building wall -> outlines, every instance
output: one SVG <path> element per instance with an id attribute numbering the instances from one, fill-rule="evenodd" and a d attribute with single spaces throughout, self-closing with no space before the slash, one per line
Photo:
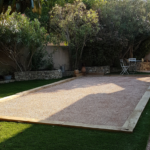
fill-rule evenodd
<path id="1" fill-rule="evenodd" d="M 49 44 L 46 48 L 46 50 L 49 54 L 52 53 L 53 53 L 53 57 L 54 69 L 60 69 L 60 66 L 65 65 L 65 70 L 69 70 L 69 56 L 68 47 L 64 46 L 54 46 Z M 7 71 L 8 66 L 0 63 L 0 74 L 1 76 L 6 69 Z M 7 62 L 7 57 L 6 57 L 2 54 L 0 52 L 0 58 L 1 56 L 3 60 L 4 59 L 7 63 L 9 60 Z M 25 53 L 23 56 L 24 57 L 26 57 Z M 24 52 L 23 49 L 22 52 Z M 28 52 L 27 49 L 26 52 Z M 23 58 L 20 59 L 23 60 Z M 44 69 L 44 66 L 43 67 Z"/>
<path id="2" fill-rule="evenodd" d="M 46 49 L 49 54 L 53 52 L 54 52 L 53 56 L 54 68 L 56 69 L 60 69 L 60 66 L 65 65 L 65 70 L 69 70 L 69 56 L 68 47 L 62 46 L 61 47 L 57 46 L 47 46 L 47 47 Z"/>

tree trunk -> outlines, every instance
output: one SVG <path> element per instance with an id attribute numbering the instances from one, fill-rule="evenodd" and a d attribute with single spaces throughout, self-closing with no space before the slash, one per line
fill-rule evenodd
<path id="1" fill-rule="evenodd" d="M 69 66 L 70 70 L 73 70 L 72 63 L 72 52 L 70 44 L 68 45 L 69 49 Z"/>
<path id="2" fill-rule="evenodd" d="M 129 54 L 129 58 L 133 58 L 133 45 L 130 49 Z"/>

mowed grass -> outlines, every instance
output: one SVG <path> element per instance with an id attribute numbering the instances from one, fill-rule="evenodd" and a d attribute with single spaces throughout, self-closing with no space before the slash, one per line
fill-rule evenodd
<path id="1" fill-rule="evenodd" d="M 47 125 L 31 124 L 22 123 L 8 122 L 0 122 L 0 150 L 146 150 L 147 141 L 150 133 L 150 101 L 149 101 L 133 133 L 112 132 L 96 130 L 92 130 L 76 128 Z M 23 82 L 4 84 L 2 87 L 0 84 L 0 93 L 2 97 L 19 92 L 24 89 L 25 90 L 33 88 L 37 86 L 43 85 L 43 81 L 38 81 L 40 83 L 36 83 L 37 81 Z M 19 87 L 20 85 L 25 87 L 15 88 L 18 86 L 13 86 L 17 83 Z M 45 82 L 56 82 L 53 80 L 51 81 L 45 81 L 44 80 L 45 84 L 49 84 Z M 5 94 L 1 94 L 2 89 Z M 10 92 L 7 94 L 7 90 Z M 10 85 L 12 87 L 9 89 Z M 13 91 L 14 88 L 14 93 Z"/>

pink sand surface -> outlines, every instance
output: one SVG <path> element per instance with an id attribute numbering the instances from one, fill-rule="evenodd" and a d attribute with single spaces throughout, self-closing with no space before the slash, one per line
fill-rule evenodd
<path id="1" fill-rule="evenodd" d="M 125 122 L 134 109 L 145 92 L 149 86 L 150 81 L 150 77 L 130 76 L 126 77 L 120 76 L 115 76 L 109 77 L 105 76 L 99 77 L 83 77 L 61 84 L 38 91 L 18 98 L 0 103 L 0 116 L 10 116 L 27 118 L 31 118 L 43 120 L 56 121 L 63 121 L 81 123 L 98 125 L 122 126 Z"/>
<path id="2" fill-rule="evenodd" d="M 150 136 L 149 139 L 146 150 L 150 150 Z"/>

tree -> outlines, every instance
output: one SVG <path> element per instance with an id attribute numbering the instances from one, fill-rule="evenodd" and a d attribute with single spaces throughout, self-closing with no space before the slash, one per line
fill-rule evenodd
<path id="1" fill-rule="evenodd" d="M 56 4 L 55 6 L 50 13 L 50 24 L 53 31 L 55 31 L 55 35 L 54 39 L 63 41 L 67 41 L 69 48 L 70 59 L 74 62 L 70 64 L 74 66 L 72 67 L 74 68 L 78 68 L 79 64 L 81 61 L 84 48 L 88 40 L 92 40 L 92 37 L 96 35 L 98 32 L 99 31 L 98 16 L 97 12 L 92 10 L 93 9 L 87 10 L 85 5 L 84 4 L 81 0 L 77 0 L 72 4 L 68 3 L 63 6 L 65 7 L 62 7 Z"/>
<path id="2" fill-rule="evenodd" d="M 37 49 L 45 50 L 44 49 L 50 37 L 46 35 L 46 30 L 42 27 L 40 27 L 40 24 L 38 20 L 32 21 L 23 15 L 19 14 L 15 12 L 10 15 L 9 16 L 11 9 L 9 8 L 5 14 L 1 14 L 0 17 L 0 63 L 11 66 L 15 71 L 26 71 L 31 69 L 32 63 L 32 58 L 34 55 Z"/>
<path id="3" fill-rule="evenodd" d="M 54 8 L 55 4 L 61 5 L 59 6 L 64 6 L 67 2 L 72 3 L 73 3 L 74 0 L 48 0 L 46 1 L 42 0 L 40 6 L 41 6 L 39 9 L 39 6 L 37 2 L 35 0 L 36 4 L 34 6 L 36 7 L 33 9 L 29 7 L 25 10 L 26 17 L 27 15 L 31 20 L 38 19 L 41 24 L 42 27 L 46 27 L 45 28 L 49 34 L 49 27 L 50 29 L 49 21 L 50 23 L 49 11 L 53 10 L 52 9 L 53 6 Z"/>
<path id="4" fill-rule="evenodd" d="M 99 18 L 99 22 L 101 27 L 101 29 L 91 44 L 89 41 L 87 45 L 85 48 L 87 53 L 84 53 L 84 57 L 87 62 L 91 62 L 91 65 L 112 65 L 115 63 L 116 59 L 134 57 L 138 55 L 136 54 L 143 53 L 139 47 L 143 41 L 149 39 L 150 35 L 150 1 L 134 0 L 111 0 L 103 1 L 105 0 L 100 0 L 98 4 L 97 2 L 93 2 L 90 6 L 92 9 L 97 10 Z"/>
<path id="5" fill-rule="evenodd" d="M 100 20 L 103 27 L 103 31 L 102 29 L 100 35 L 104 40 L 103 35 L 105 38 L 108 34 L 110 36 L 106 39 L 112 38 L 117 39 L 116 42 L 117 42 L 122 46 L 120 58 L 129 57 L 133 57 L 133 52 L 134 52 L 139 49 L 138 48 L 142 41 L 146 40 L 150 35 L 150 1 L 134 0 L 111 0 L 106 3 L 105 6 L 101 7 L 99 13 Z"/>
<path id="6" fill-rule="evenodd" d="M 32 8 L 32 11 L 37 13 L 40 14 L 41 14 L 42 6 L 43 3 L 47 4 L 47 0 L 0 0 L 0 13 L 3 13 L 1 12 L 5 13 L 7 10 L 8 6 L 11 6 L 11 12 L 9 13 L 16 12 L 14 11 L 18 12 L 25 13 L 23 12 L 27 9 L 25 8 Z M 53 0 L 51 1 L 55 1 L 57 0 Z"/>

